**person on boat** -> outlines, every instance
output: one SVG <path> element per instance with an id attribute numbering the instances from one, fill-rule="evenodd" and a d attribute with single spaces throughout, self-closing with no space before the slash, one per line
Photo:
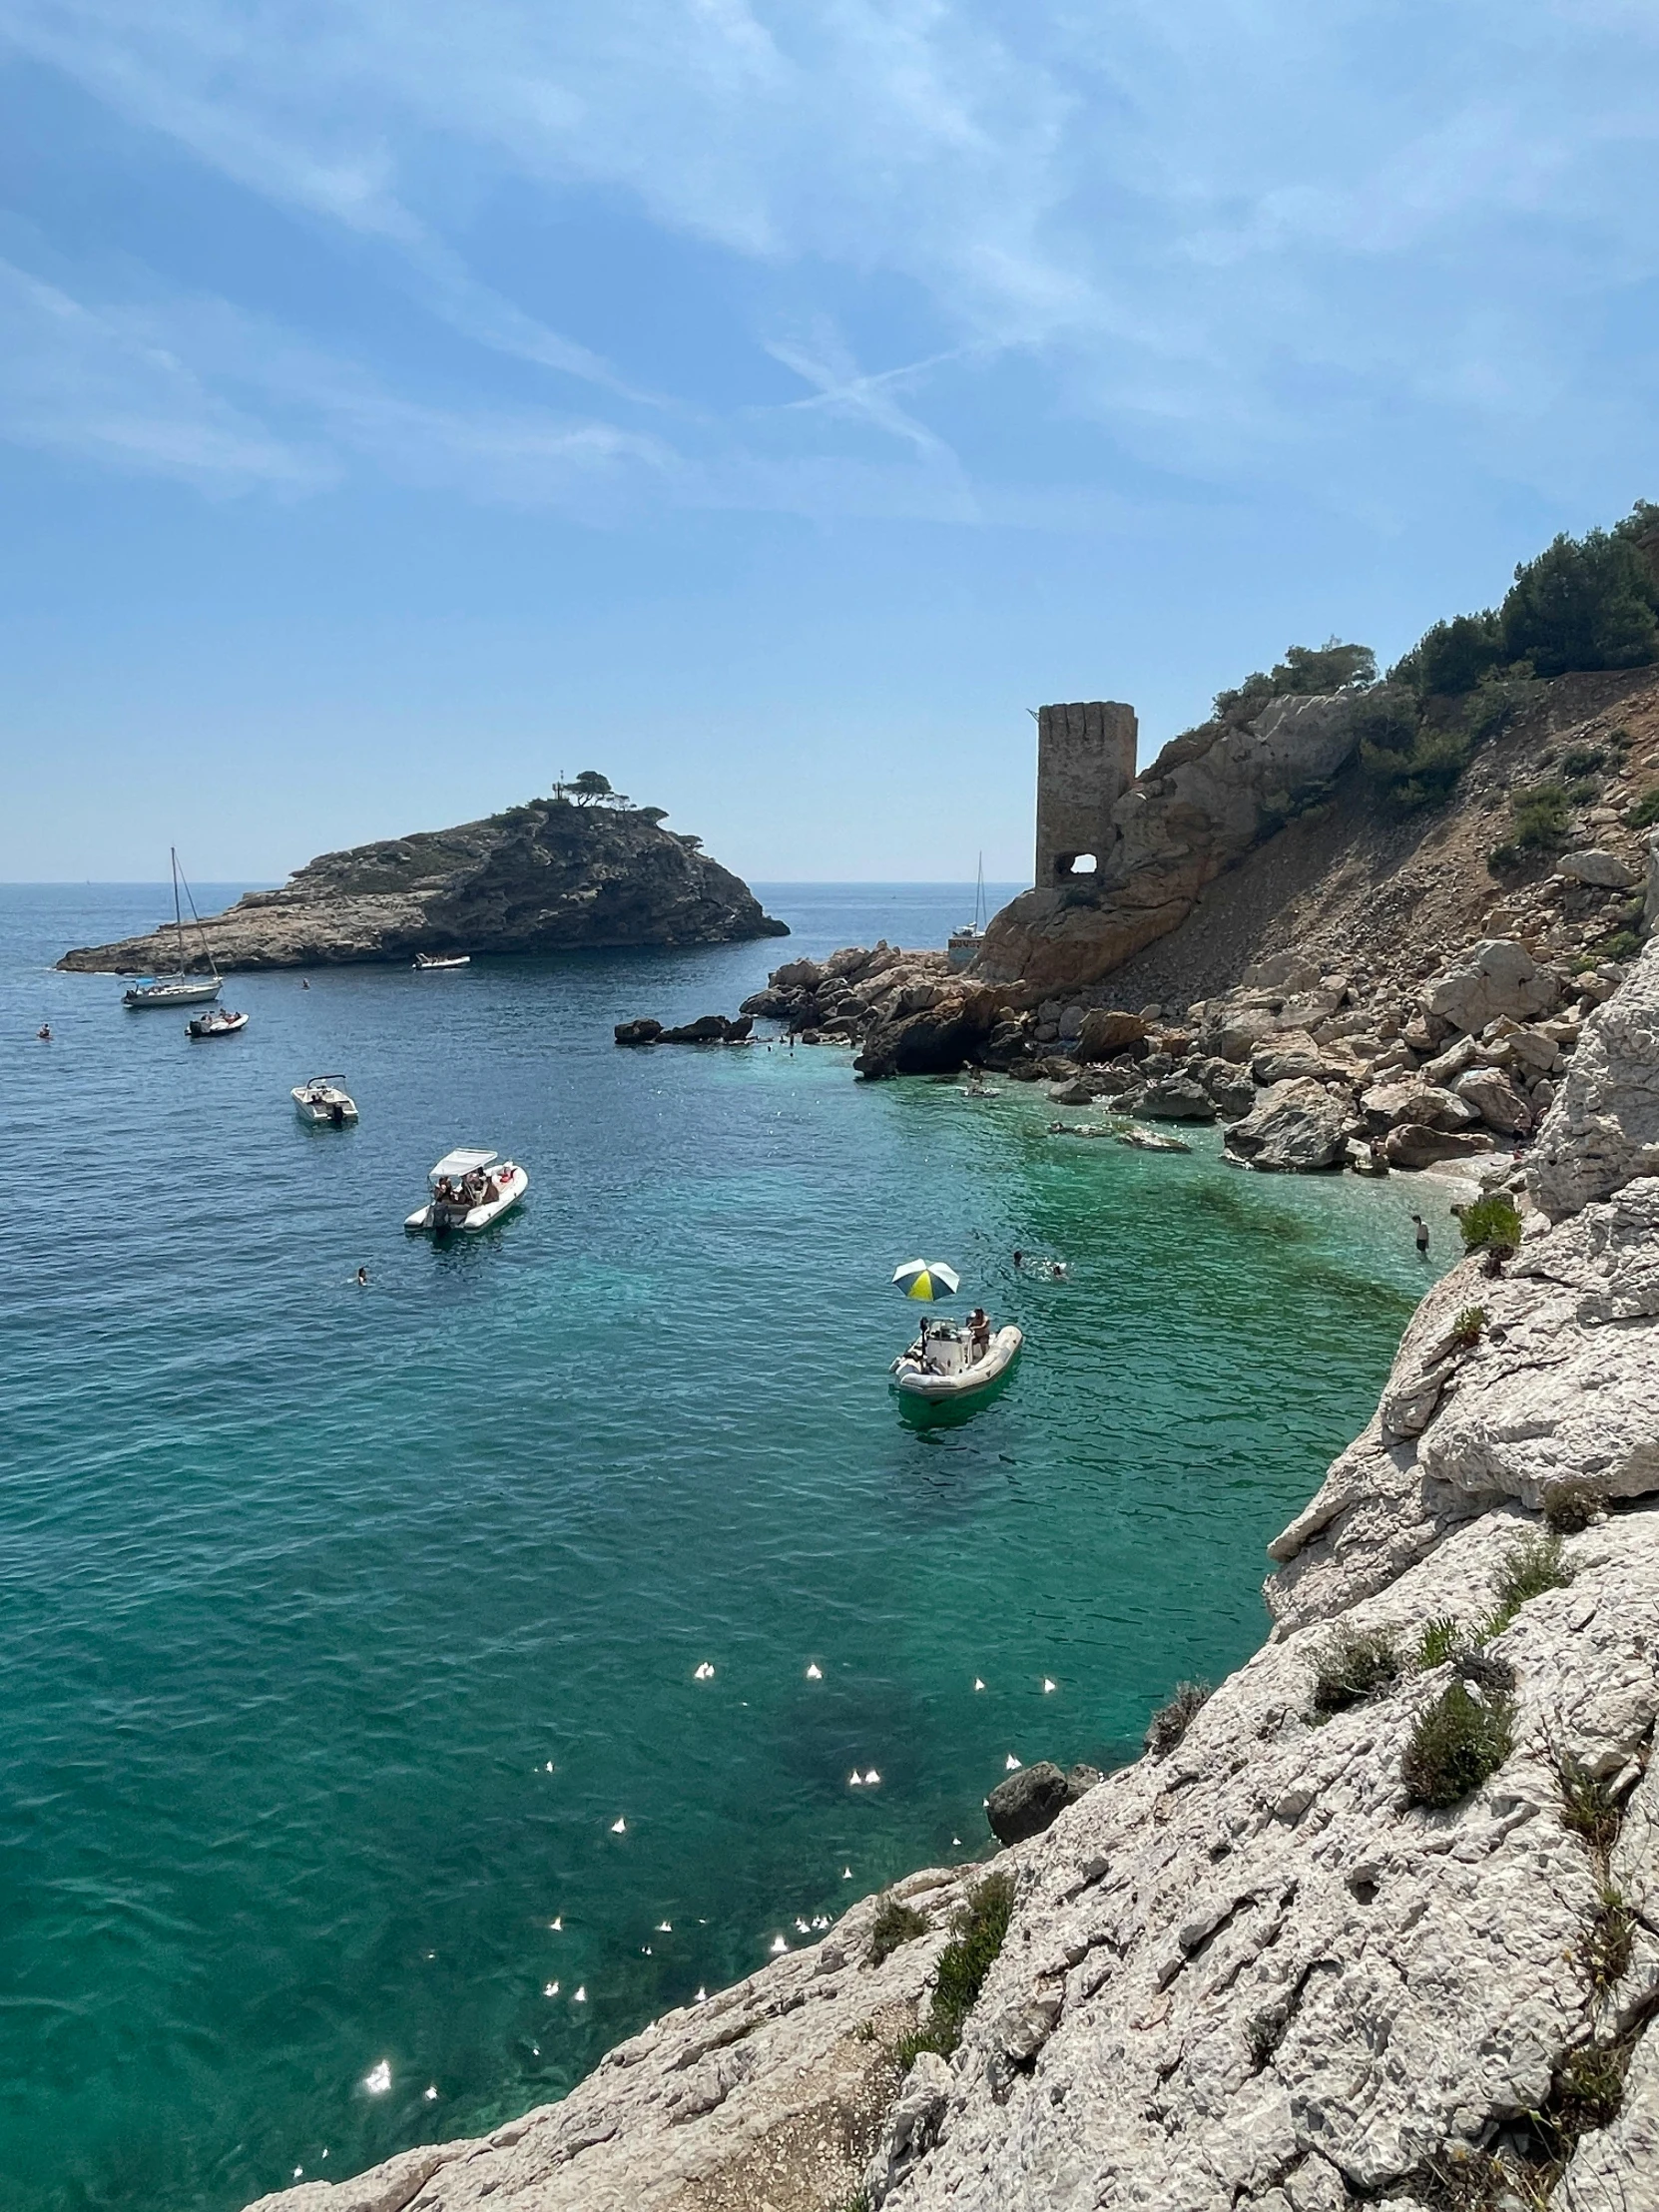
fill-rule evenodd
<path id="1" fill-rule="evenodd" d="M 990 1342 L 990 1324 L 983 1308 L 975 1307 L 969 1317 L 970 1364 L 976 1364 L 988 1354 Z"/>
<path id="2" fill-rule="evenodd" d="M 52 1041 L 52 1034 L 49 1023 L 43 1023 L 37 1032 L 37 1038 L 41 1041 Z"/>

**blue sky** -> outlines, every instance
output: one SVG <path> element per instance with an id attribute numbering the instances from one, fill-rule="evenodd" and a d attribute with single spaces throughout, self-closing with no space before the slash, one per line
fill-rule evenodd
<path id="1" fill-rule="evenodd" d="M 1659 14 L 1647 0 L 0 0 L 0 697 L 8 763 L 0 876 L 156 877 L 175 838 L 200 877 L 275 878 L 319 849 L 487 812 L 592 764 L 752 877 L 943 878 L 1028 871 L 1034 705 L 1055 698 L 1132 700 L 1148 753 L 1251 667 L 1336 631 L 1395 655 L 1435 616 L 1496 599 L 1516 558 L 1659 491 Z"/>

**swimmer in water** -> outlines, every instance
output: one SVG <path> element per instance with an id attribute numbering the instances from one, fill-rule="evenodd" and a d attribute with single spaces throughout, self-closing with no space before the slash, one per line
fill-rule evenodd
<path id="1" fill-rule="evenodd" d="M 358 1287 L 367 1287 L 369 1279 L 366 1267 L 360 1265 L 356 1271 L 355 1282 Z"/>

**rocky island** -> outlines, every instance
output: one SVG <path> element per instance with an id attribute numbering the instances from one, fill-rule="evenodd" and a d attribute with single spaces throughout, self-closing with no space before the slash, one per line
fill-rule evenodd
<path id="1" fill-rule="evenodd" d="M 592 799 L 556 794 L 459 827 L 382 840 L 314 858 L 276 890 L 251 892 L 205 924 L 216 963 L 226 971 L 410 959 L 418 953 L 540 953 L 570 950 L 714 944 L 789 933 L 787 924 L 766 915 L 745 882 L 700 850 L 700 839 L 663 829 L 661 810 L 618 803 L 608 789 Z M 68 951 L 57 965 L 75 971 L 140 973 L 174 964 L 174 933 L 167 927 L 145 936 Z"/>

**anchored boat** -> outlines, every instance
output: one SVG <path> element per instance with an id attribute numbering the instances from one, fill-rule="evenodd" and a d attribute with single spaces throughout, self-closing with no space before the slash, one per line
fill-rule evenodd
<path id="1" fill-rule="evenodd" d="M 893 1387 L 904 1396 L 934 1402 L 960 1401 L 988 1389 L 1007 1373 L 1023 1344 L 1022 1332 L 1012 1324 L 995 1331 L 981 1355 L 975 1360 L 970 1329 L 950 1322 L 925 1323 L 921 1338 L 892 1364 Z"/>
<path id="2" fill-rule="evenodd" d="M 405 1228 L 411 1232 L 428 1231 L 441 1236 L 454 1231 L 477 1231 L 489 1226 L 522 1200 L 528 1185 L 527 1171 L 511 1161 L 503 1161 L 493 1149 L 457 1148 L 444 1155 L 429 1172 L 430 1200 L 406 1219 Z"/>
<path id="3" fill-rule="evenodd" d="M 193 1017 L 186 1023 L 186 1034 L 195 1040 L 238 1033 L 248 1025 L 248 1013 L 223 1009 L 216 1009 L 206 1014 Z"/>
<path id="4" fill-rule="evenodd" d="M 176 919 L 178 965 L 174 976 L 141 979 L 125 990 L 123 1004 L 134 1009 L 162 1008 L 211 1002 L 219 997 L 222 984 L 199 914 L 178 862 L 176 848 L 170 848 Z M 185 934 L 182 920 L 181 883 L 187 900 L 191 903 L 194 921 L 209 974 L 187 970 Z"/>
<path id="5" fill-rule="evenodd" d="M 471 955 L 432 956 L 417 952 L 414 956 L 412 965 L 415 970 L 425 971 L 456 968 L 470 964 Z"/>
<path id="6" fill-rule="evenodd" d="M 358 1120 L 358 1109 L 338 1077 L 318 1076 L 292 1089 L 291 1094 L 298 1117 L 309 1125 L 340 1127 Z"/>

